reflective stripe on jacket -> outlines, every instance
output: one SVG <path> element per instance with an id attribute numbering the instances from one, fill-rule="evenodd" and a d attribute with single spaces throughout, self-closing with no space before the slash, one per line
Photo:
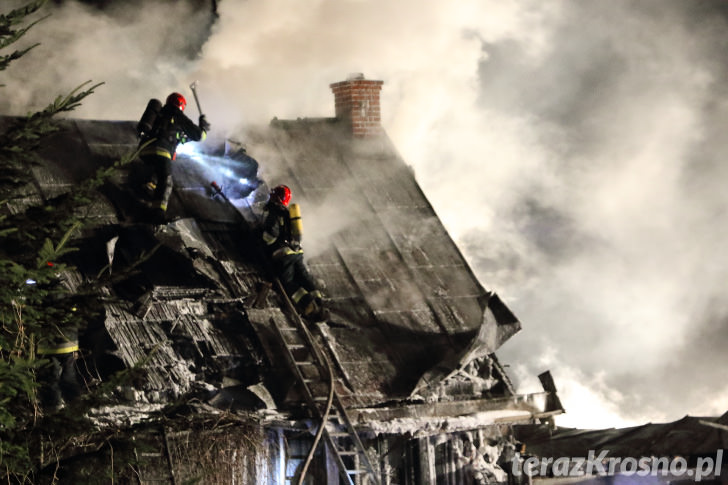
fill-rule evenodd
<path id="1" fill-rule="evenodd" d="M 54 355 L 71 353 L 79 350 L 78 333 L 76 329 L 54 329 L 51 334 L 41 337 L 38 342 L 37 349 L 37 354 L 48 355 Z"/>
<path id="2" fill-rule="evenodd" d="M 38 354 L 47 355 L 54 355 L 70 353 L 74 352 L 79 350 L 78 342 L 66 342 L 66 343 L 53 346 L 38 346 L 37 351 Z"/>

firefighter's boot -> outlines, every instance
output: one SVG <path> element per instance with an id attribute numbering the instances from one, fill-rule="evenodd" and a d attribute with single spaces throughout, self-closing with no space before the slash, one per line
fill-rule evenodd
<path id="1" fill-rule="evenodd" d="M 302 316 L 307 320 L 313 323 L 319 322 L 323 322 L 328 320 L 330 316 L 330 312 L 320 303 L 316 300 L 312 299 L 306 306 L 302 312 Z"/>

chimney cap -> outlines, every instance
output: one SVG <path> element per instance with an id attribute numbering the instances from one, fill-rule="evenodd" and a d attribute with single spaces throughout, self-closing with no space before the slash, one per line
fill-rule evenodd
<path id="1" fill-rule="evenodd" d="M 347 78 L 347 81 L 357 80 L 361 80 L 365 79 L 364 74 L 362 73 L 350 73 Z"/>

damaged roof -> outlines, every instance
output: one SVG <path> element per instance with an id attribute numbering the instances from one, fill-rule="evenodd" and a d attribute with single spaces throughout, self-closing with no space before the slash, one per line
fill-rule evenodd
<path id="1" fill-rule="evenodd" d="M 285 182 L 303 211 L 305 260 L 320 283 L 332 318 L 315 333 L 340 375 L 348 407 L 367 408 L 403 401 L 464 400 L 474 402 L 470 414 L 481 409 L 479 400 L 514 396 L 515 390 L 493 352 L 520 329 L 520 323 L 494 292 L 483 289 L 385 133 L 356 139 L 335 118 L 281 121 L 241 134 L 245 147 L 214 139 L 180 149 L 172 168 L 174 190 L 168 211 L 176 220 L 165 225 L 152 225 L 129 187 L 135 164 L 123 167 L 103 188 L 89 210 L 92 222 L 78 242 L 83 257 L 74 262 L 79 270 L 71 279 L 89 279 L 104 271 L 133 272 L 103 290 L 107 297 L 104 320 L 86 332 L 81 341 L 101 375 L 144 362 L 146 380 L 129 391 L 131 399 L 155 406 L 192 393 L 214 404 L 258 407 L 297 401 L 271 325 L 287 318 L 280 298 L 270 287 L 255 235 L 270 186 Z M 71 120 L 59 121 L 60 130 L 43 144 L 40 165 L 34 169 L 38 186 L 23 188 L 9 204 L 17 208 L 66 192 L 79 181 L 137 149 L 135 122 Z M 517 400 L 525 414 L 561 412 L 545 403 L 554 401 L 539 398 Z M 235 208 L 212 190 L 210 182 L 217 181 Z M 0 118 L 0 129 L 9 120 Z"/>

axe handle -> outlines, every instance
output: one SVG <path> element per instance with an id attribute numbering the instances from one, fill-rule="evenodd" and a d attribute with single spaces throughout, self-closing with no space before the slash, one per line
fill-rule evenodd
<path id="1" fill-rule="evenodd" d="M 190 85 L 190 90 L 191 88 L 198 110 L 199 113 L 202 117 L 202 112 L 197 94 L 196 89 L 196 83 L 194 83 Z"/>

